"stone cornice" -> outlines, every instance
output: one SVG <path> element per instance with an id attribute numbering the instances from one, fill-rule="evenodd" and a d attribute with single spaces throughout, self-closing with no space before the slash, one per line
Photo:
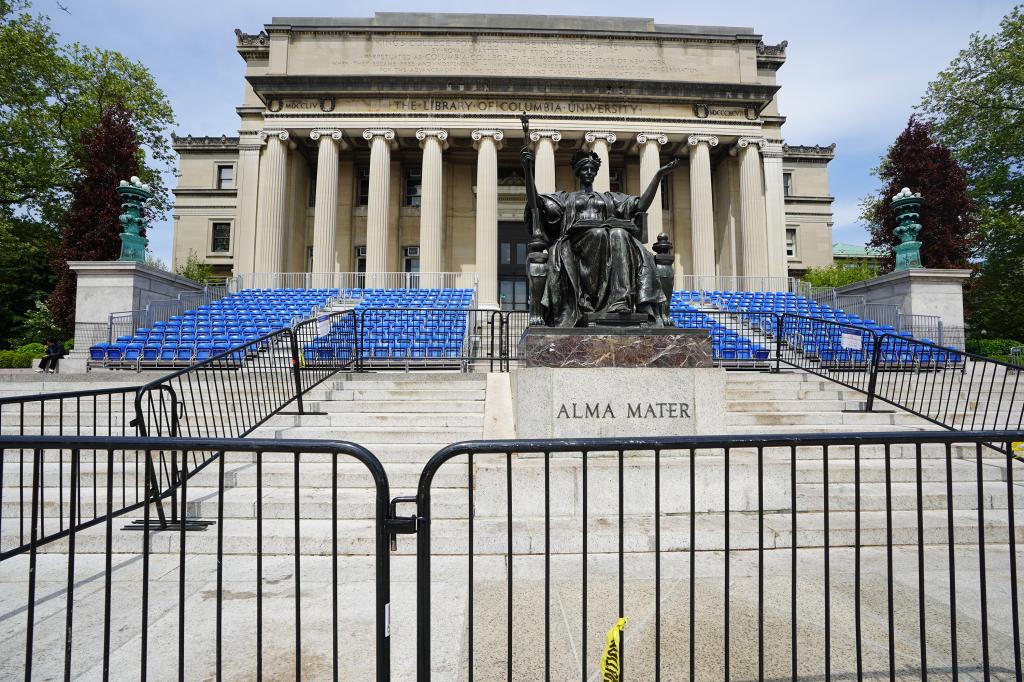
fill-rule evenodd
<path id="1" fill-rule="evenodd" d="M 237 196 L 237 189 L 192 188 L 185 187 L 183 188 L 179 187 L 172 190 L 172 193 L 176 196 L 213 196 L 232 197 Z"/>
<path id="2" fill-rule="evenodd" d="M 188 135 L 181 137 L 171 133 L 172 147 L 175 151 L 202 152 L 221 152 L 226 151 L 237 152 L 239 145 L 239 137 L 231 137 L 224 135 L 218 136 L 196 136 Z"/>
<path id="3" fill-rule="evenodd" d="M 763 38 L 749 27 L 660 24 L 649 18 L 594 17 L 482 14 L 476 15 L 421 12 L 382 12 L 370 17 L 275 17 L 273 22 L 264 25 L 265 32 L 291 32 L 309 34 L 377 34 L 426 35 L 495 36 L 612 38 L 651 41 L 675 40 L 700 42 L 719 41 L 757 44 Z"/>
<path id="4" fill-rule="evenodd" d="M 836 144 L 834 143 L 828 146 L 814 145 L 793 145 L 783 144 L 783 154 L 785 158 L 798 158 L 833 159 L 835 155 Z"/>
<path id="5" fill-rule="evenodd" d="M 234 30 L 236 37 L 236 48 L 240 56 L 247 61 L 253 59 L 267 58 L 269 55 L 269 37 L 266 31 L 262 31 L 257 34 L 247 34 L 237 28 Z"/>
<path id="6" fill-rule="evenodd" d="M 830 204 L 834 202 L 835 198 L 829 195 L 820 196 L 800 195 L 788 195 L 784 197 L 785 203 L 800 204 L 819 203 L 826 204 Z"/>
<path id="7" fill-rule="evenodd" d="M 577 98 L 620 102 L 625 99 L 659 101 L 669 100 L 674 103 L 689 103 L 754 104 L 760 110 L 770 102 L 781 86 L 761 84 L 714 83 L 682 81 L 648 81 L 609 79 L 474 77 L 419 76 L 415 77 L 338 75 L 311 76 L 303 75 L 248 75 L 247 80 L 264 103 L 285 96 L 325 97 L 326 92 L 331 97 L 363 95 L 380 96 L 416 94 L 442 95 L 446 97 L 480 97 L 491 98 L 509 95 L 549 98 L 561 96 Z"/>

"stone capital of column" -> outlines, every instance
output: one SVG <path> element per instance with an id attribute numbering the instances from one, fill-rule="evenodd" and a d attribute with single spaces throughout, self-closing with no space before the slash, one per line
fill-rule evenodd
<path id="1" fill-rule="evenodd" d="M 656 143 L 660 146 L 668 143 L 668 138 L 666 134 L 658 132 L 642 132 L 637 134 L 636 138 L 638 145 L 644 145 L 649 142 Z"/>
<path id="2" fill-rule="evenodd" d="M 239 131 L 239 142 L 238 147 L 239 151 L 258 151 L 264 146 L 265 140 L 262 131 Z"/>
<path id="3" fill-rule="evenodd" d="M 535 130 L 530 132 L 530 140 L 535 143 L 540 141 L 543 138 L 549 138 L 556 145 L 563 138 L 560 132 L 556 130 Z"/>
<path id="4" fill-rule="evenodd" d="M 614 143 L 617 139 L 617 137 L 614 132 L 600 131 L 590 131 L 585 133 L 584 139 L 587 144 L 592 144 L 599 139 L 603 139 L 610 145 Z"/>
<path id="5" fill-rule="evenodd" d="M 783 157 L 783 146 L 781 142 L 767 141 L 761 148 L 763 158 L 782 159 Z"/>
<path id="6" fill-rule="evenodd" d="M 759 149 L 763 149 L 766 144 L 765 138 L 761 137 L 740 137 L 732 149 L 730 149 L 730 154 L 735 154 L 740 150 L 745 149 L 753 145 L 757 146 Z"/>
<path id="7" fill-rule="evenodd" d="M 447 148 L 448 131 L 443 129 L 420 129 L 415 132 L 416 139 L 420 141 L 420 147 L 422 148 L 425 142 L 428 137 L 436 138 L 441 144 L 443 148 Z"/>
<path id="8" fill-rule="evenodd" d="M 289 132 L 286 130 L 277 130 L 268 129 L 260 131 L 259 135 L 262 142 L 275 135 L 280 141 L 285 142 L 289 140 L 290 136 Z"/>
<path id="9" fill-rule="evenodd" d="M 486 137 L 492 137 L 496 146 L 500 148 L 504 135 L 503 131 L 494 129 L 478 129 L 471 132 L 471 137 L 474 141 L 474 147 L 478 149 L 480 141 Z"/>
<path id="10" fill-rule="evenodd" d="M 330 128 L 319 128 L 311 130 L 309 136 L 312 140 L 317 141 L 322 137 L 326 136 L 335 141 L 339 142 L 343 140 L 343 133 L 340 129 Z"/>
<path id="11" fill-rule="evenodd" d="M 365 140 L 370 141 L 375 137 L 379 136 L 390 142 L 395 139 L 395 132 L 393 129 L 381 128 L 371 128 L 363 131 L 362 136 Z"/>
<path id="12" fill-rule="evenodd" d="M 719 143 L 719 139 L 717 136 L 704 134 L 695 134 L 688 136 L 687 141 L 688 146 L 696 146 L 703 143 L 708 145 L 710 147 L 716 147 Z"/>

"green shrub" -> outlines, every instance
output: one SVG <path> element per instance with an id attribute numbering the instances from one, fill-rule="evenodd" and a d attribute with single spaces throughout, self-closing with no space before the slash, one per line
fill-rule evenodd
<path id="1" fill-rule="evenodd" d="M 69 353 L 73 349 L 74 345 L 74 339 L 70 339 L 65 341 L 63 345 L 65 353 Z"/>
<path id="2" fill-rule="evenodd" d="M 971 353 L 1005 361 L 1013 347 L 1024 345 L 1021 341 L 1010 339 L 985 339 L 973 338 L 966 341 L 966 350 Z"/>
<path id="3" fill-rule="evenodd" d="M 873 266 L 865 262 L 853 264 L 835 264 L 825 267 L 809 268 L 801 279 L 815 287 L 838 287 L 873 278 L 878 274 Z"/>
<path id="4" fill-rule="evenodd" d="M 21 346 L 15 350 L 16 352 L 29 355 L 33 358 L 41 358 L 45 353 L 45 346 L 41 343 L 30 343 Z"/>
<path id="5" fill-rule="evenodd" d="M 33 357 L 28 354 L 15 351 L 0 351 L 0 368 L 31 368 Z"/>

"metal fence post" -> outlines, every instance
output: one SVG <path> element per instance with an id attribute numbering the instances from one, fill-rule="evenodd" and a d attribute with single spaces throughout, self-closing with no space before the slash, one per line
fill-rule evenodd
<path id="1" fill-rule="evenodd" d="M 785 312 L 781 315 L 777 316 L 776 321 L 776 353 L 774 373 L 780 373 L 780 367 L 782 347 L 782 341 L 783 319 L 785 316 Z"/>
<path id="2" fill-rule="evenodd" d="M 875 336 L 875 340 L 870 368 L 870 373 L 865 410 L 869 412 L 873 411 L 874 402 L 876 390 L 878 371 L 883 341 L 889 334 L 883 334 L 881 338 Z"/>
<path id="3" fill-rule="evenodd" d="M 291 361 L 293 372 L 297 405 L 299 414 L 304 414 L 303 395 L 301 379 L 301 369 L 299 355 L 298 343 L 294 329 L 287 330 L 290 342 Z"/>

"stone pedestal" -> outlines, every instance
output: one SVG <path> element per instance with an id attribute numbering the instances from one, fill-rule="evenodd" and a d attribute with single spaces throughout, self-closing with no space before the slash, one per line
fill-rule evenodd
<path id="1" fill-rule="evenodd" d="M 897 305 L 903 315 L 930 315 L 940 317 L 945 326 L 962 327 L 964 323 L 963 304 L 963 281 L 970 277 L 970 269 L 933 269 L 923 268 L 896 271 L 867 280 L 848 285 L 837 289 L 838 294 L 865 296 L 868 303 Z"/>
<path id="2" fill-rule="evenodd" d="M 512 371 L 512 388 L 517 438 L 580 438 L 701 435 L 724 433 L 725 428 L 725 370 L 720 368 L 662 368 L 640 367 L 564 368 L 528 367 Z"/>
<path id="3" fill-rule="evenodd" d="M 69 268 L 77 275 L 75 340 L 76 350 L 60 364 L 61 372 L 84 371 L 89 345 L 101 341 L 106 341 L 110 313 L 143 309 L 154 301 L 178 298 L 181 293 L 203 291 L 203 285 L 182 276 L 135 262 L 68 261 Z"/>
<path id="4" fill-rule="evenodd" d="M 581 368 L 608 368 L 612 367 L 633 368 L 651 367 L 660 368 L 683 368 L 712 367 L 710 339 L 707 330 L 668 328 L 607 327 L 563 328 L 530 327 L 523 334 L 519 342 L 519 353 L 526 367 Z"/>

